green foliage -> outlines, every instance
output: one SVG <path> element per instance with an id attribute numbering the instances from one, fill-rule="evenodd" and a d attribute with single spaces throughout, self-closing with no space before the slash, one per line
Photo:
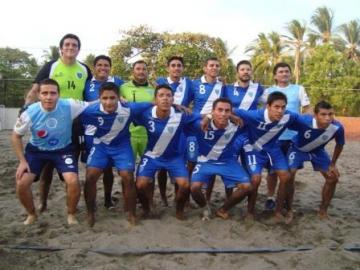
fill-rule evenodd
<path id="1" fill-rule="evenodd" d="M 0 73 L 2 78 L 0 80 L 0 104 L 4 104 L 9 107 L 18 107 L 23 105 L 24 99 L 24 94 L 31 86 L 31 80 L 35 75 L 38 70 L 38 66 L 35 59 L 31 55 L 24 51 L 7 47 L 5 48 L 0 48 Z"/>
<path id="2" fill-rule="evenodd" d="M 60 58 L 60 51 L 58 46 L 50 46 L 48 50 L 44 50 L 43 52 L 44 52 L 43 56 L 44 58 L 44 62 L 43 64 L 52 60 L 58 60 L 56 59 Z"/>
<path id="3" fill-rule="evenodd" d="M 92 73 L 94 73 L 94 69 L 93 64 L 96 57 L 95 54 L 88 54 L 83 61 L 90 69 Z"/>
<path id="4" fill-rule="evenodd" d="M 303 82 L 311 98 L 313 104 L 321 100 L 326 100 L 332 103 L 337 113 L 343 115 L 355 116 L 360 114 L 360 65 L 347 59 L 345 55 L 335 50 L 334 45 L 326 44 L 321 46 L 317 46 L 314 50 L 311 58 L 307 59 L 304 66 L 305 76 Z"/>
<path id="5" fill-rule="evenodd" d="M 186 71 L 186 75 L 193 78 L 198 77 L 203 73 L 203 64 L 206 58 L 214 56 L 218 57 L 222 67 L 221 75 L 227 79 L 233 81 L 235 74 L 234 65 L 229 58 L 229 54 L 225 44 L 221 39 L 208 36 L 203 34 L 191 33 L 179 33 L 175 34 L 163 33 L 156 33 L 146 26 L 141 26 L 125 32 L 122 39 L 116 45 L 112 46 L 109 53 L 113 61 L 113 73 L 118 74 L 122 74 L 122 77 L 128 78 L 130 74 L 130 63 L 139 58 L 143 59 L 148 63 L 150 78 L 153 81 L 156 77 L 166 75 L 166 64 L 168 58 L 175 55 L 184 57 Z"/>

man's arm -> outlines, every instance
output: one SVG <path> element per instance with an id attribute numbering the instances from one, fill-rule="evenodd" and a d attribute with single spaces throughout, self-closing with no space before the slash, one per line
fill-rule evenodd
<path id="1" fill-rule="evenodd" d="M 23 174 L 27 172 L 30 173 L 30 169 L 28 163 L 25 158 L 23 150 L 22 135 L 20 135 L 15 132 L 13 132 L 11 138 L 12 145 L 16 155 L 20 163 L 17 169 L 16 174 L 16 178 L 19 179 L 23 176 Z"/>
<path id="2" fill-rule="evenodd" d="M 38 99 L 39 84 L 37 83 L 33 83 L 32 87 L 27 94 L 25 100 L 25 105 L 28 105 L 33 103 L 37 101 Z"/>

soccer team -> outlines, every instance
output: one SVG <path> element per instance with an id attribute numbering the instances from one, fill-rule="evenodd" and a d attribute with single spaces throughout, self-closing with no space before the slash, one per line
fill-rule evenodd
<path id="1" fill-rule="evenodd" d="M 31 188 L 33 182 L 40 180 L 40 212 L 45 210 L 54 166 L 66 185 L 68 214 L 67 219 L 68 224 L 78 224 L 75 213 L 81 195 L 78 174 L 78 159 L 86 163 L 86 177 L 84 187 L 88 224 L 93 227 L 95 220 L 97 181 L 103 173 L 105 207 L 112 208 L 111 194 L 114 176 L 112 172 L 114 166 L 121 177 L 125 210 L 128 214 L 130 223 L 135 225 L 137 199 L 141 203 L 143 219 L 152 215 L 154 188 L 154 179 L 157 172 L 162 201 L 167 206 L 166 183 L 168 174 L 175 185 L 176 217 L 181 220 L 185 218 L 184 209 L 190 197 L 203 209 L 203 220 L 209 219 L 212 214 L 210 205 L 211 193 L 216 175 L 221 177 L 225 186 L 226 198 L 223 205 L 214 214 L 223 219 L 230 218 L 229 210 L 244 199 L 248 200 L 247 219 L 254 219 L 257 195 L 263 169 L 268 169 L 268 197 L 265 207 L 270 210 L 275 209 L 274 220 L 291 224 L 294 217 L 293 207 L 294 183 L 297 170 L 302 168 L 305 161 L 311 161 L 313 168 L 325 177 L 319 214 L 319 218 L 328 218 L 327 210 L 334 193 L 339 176 L 336 164 L 344 145 L 344 130 L 342 125 L 334 119 L 334 110 L 329 102 L 321 101 L 315 105 L 313 114 L 308 114 L 310 102 L 303 86 L 290 84 L 291 68 L 287 63 L 277 63 L 273 72 L 276 85 L 264 90 L 260 84 L 251 81 L 252 67 L 249 61 L 243 60 L 236 65 L 238 81 L 228 85 L 219 78 L 220 64 L 216 57 L 208 58 L 204 63 L 204 74 L 195 81 L 183 76 L 184 62 L 183 57 L 175 56 L 168 59 L 167 65 L 168 77 L 157 78 L 154 89 L 148 81 L 147 63 L 141 60 L 135 62 L 132 67 L 132 81 L 126 82 L 115 76 L 110 76 L 112 62 L 109 57 L 102 55 L 95 58 L 93 76 L 87 66 L 76 60 L 81 44 L 77 35 L 67 34 L 60 41 L 61 56 L 58 60 L 49 62 L 42 68 L 26 98 L 24 107 L 15 125 L 11 143 L 20 162 L 16 172 L 16 193 L 28 215 L 23 224 L 33 224 L 37 218 Z M 336 144 L 331 158 L 323 148 L 333 138 Z M 22 139 L 28 130 L 31 136 L 24 152 Z M 276 201 L 274 195 L 278 177 L 279 183 Z M 139 162 L 135 170 L 137 157 Z"/>

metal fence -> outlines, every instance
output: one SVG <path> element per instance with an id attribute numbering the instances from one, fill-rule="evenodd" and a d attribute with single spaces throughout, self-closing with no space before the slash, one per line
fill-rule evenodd
<path id="1" fill-rule="evenodd" d="M 31 87 L 32 85 L 32 79 L 1 79 L 0 82 L 0 104 L 5 105 L 5 107 L 10 108 L 16 108 L 21 107 L 24 103 L 24 99 L 25 95 Z"/>

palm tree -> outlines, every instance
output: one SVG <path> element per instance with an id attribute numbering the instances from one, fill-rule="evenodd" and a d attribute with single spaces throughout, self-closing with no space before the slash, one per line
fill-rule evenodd
<path id="1" fill-rule="evenodd" d="M 279 34 L 276 32 L 272 32 L 267 35 L 264 33 L 260 33 L 257 39 L 253 41 L 253 43 L 246 48 L 245 53 L 251 53 L 252 55 L 251 60 L 254 66 L 254 72 L 258 74 L 263 74 L 264 78 L 262 79 L 268 79 L 271 74 L 273 66 L 282 60 L 284 56 L 284 49 L 288 47 L 281 39 Z"/>
<path id="2" fill-rule="evenodd" d="M 311 17 L 311 22 L 316 28 L 316 30 L 310 29 L 309 38 L 311 40 L 315 40 L 320 41 L 323 43 L 329 43 L 333 40 L 334 36 L 333 37 L 334 19 L 334 14 L 332 10 L 324 6 L 322 7 L 318 7 L 315 11 L 313 15 Z"/>
<path id="3" fill-rule="evenodd" d="M 44 50 L 43 53 L 44 51 L 43 58 L 45 59 L 45 63 L 46 62 L 53 60 L 57 60 L 60 56 L 59 47 L 57 46 L 51 46 L 50 45 L 49 50 Z"/>
<path id="4" fill-rule="evenodd" d="M 294 72 L 296 82 L 296 84 L 298 84 L 300 76 L 301 60 L 303 52 L 303 50 L 306 46 L 306 42 L 304 41 L 304 37 L 306 30 L 306 23 L 300 24 L 302 23 L 297 20 L 293 20 L 287 24 L 286 27 L 287 30 L 290 34 L 290 36 L 284 35 L 285 39 L 286 37 L 285 43 L 289 44 L 291 49 L 295 52 L 294 59 L 295 57 Z"/>
<path id="5" fill-rule="evenodd" d="M 360 52 L 359 53 L 360 41 L 360 24 L 359 20 L 352 20 L 347 24 L 343 24 L 339 26 L 339 30 L 342 34 L 343 36 L 342 41 L 346 49 L 345 50 L 346 56 L 347 54 L 348 59 L 351 59 L 355 61 L 359 60 Z"/>

